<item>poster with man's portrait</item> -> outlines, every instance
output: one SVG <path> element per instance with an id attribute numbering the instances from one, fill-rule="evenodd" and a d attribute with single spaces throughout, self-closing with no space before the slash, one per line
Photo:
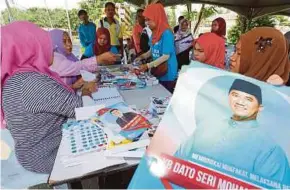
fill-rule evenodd
<path id="1" fill-rule="evenodd" d="M 190 66 L 182 69 L 174 94 L 156 133 L 131 182 L 130 188 L 168 188 L 172 189 L 179 188 L 191 189 L 196 188 L 219 189 L 246 189 L 267 188 L 290 189 L 290 181 L 290 88 L 273 86 L 257 80 L 211 67 L 194 61 Z M 150 183 L 146 183 L 149 179 Z"/>
<path id="2" fill-rule="evenodd" d="M 98 119 L 104 125 L 104 130 L 108 137 L 108 146 L 107 150 L 111 151 L 115 153 L 126 151 L 146 146 L 149 144 L 149 139 L 148 135 L 144 134 L 151 127 L 151 123 L 144 117 L 142 115 L 131 108 L 123 102 L 121 102 L 108 107 L 106 107 L 97 111 L 96 115 Z"/>

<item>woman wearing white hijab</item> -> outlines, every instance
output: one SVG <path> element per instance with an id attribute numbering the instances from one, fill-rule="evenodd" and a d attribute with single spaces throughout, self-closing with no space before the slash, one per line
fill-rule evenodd
<path id="1" fill-rule="evenodd" d="M 189 53 L 192 48 L 193 37 L 190 31 L 189 25 L 189 21 L 186 19 L 182 19 L 180 22 L 179 29 L 177 33 L 175 35 L 175 46 L 178 63 L 178 69 L 181 69 L 182 65 L 188 65 L 190 61 L 189 57 Z"/>

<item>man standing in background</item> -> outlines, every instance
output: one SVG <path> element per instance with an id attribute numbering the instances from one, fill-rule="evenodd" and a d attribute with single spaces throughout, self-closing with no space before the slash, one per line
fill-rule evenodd
<path id="1" fill-rule="evenodd" d="M 83 54 L 81 58 L 81 60 L 85 58 L 88 58 L 91 53 L 89 52 L 93 52 L 93 47 L 95 42 L 96 32 L 96 25 L 88 20 L 90 18 L 85 10 L 81 10 L 78 12 L 78 16 L 81 22 L 82 22 L 79 27 L 78 30 L 80 42 L 83 48 L 85 49 Z"/>
<path id="2" fill-rule="evenodd" d="M 111 2 L 107 2 L 105 5 L 105 11 L 106 17 L 99 22 L 98 27 L 98 28 L 103 27 L 107 28 L 109 30 L 110 34 L 111 42 L 111 46 L 115 46 L 122 55 L 123 55 L 123 33 L 122 28 L 120 24 L 114 17 L 116 13 L 115 8 L 116 10 L 115 4 Z"/>

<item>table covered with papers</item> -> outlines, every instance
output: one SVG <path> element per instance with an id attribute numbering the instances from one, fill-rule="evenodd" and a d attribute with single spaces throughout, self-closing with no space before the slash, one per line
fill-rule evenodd
<path id="1" fill-rule="evenodd" d="M 83 97 L 84 108 L 76 108 L 76 119 L 69 120 L 63 127 L 63 137 L 55 162 L 54 166 L 49 178 L 49 183 L 53 185 L 60 184 L 84 177 L 90 175 L 106 174 L 111 172 L 123 170 L 137 165 L 145 150 L 150 141 L 150 133 L 158 124 L 159 120 L 151 115 L 158 115 L 156 107 L 163 108 L 157 103 L 168 100 L 171 95 L 164 87 L 145 76 L 135 78 L 134 74 L 121 70 L 116 69 L 112 73 L 118 77 L 110 76 L 112 78 L 118 78 L 118 80 L 108 82 L 104 82 L 99 86 L 99 90 L 90 97 Z M 90 78 L 86 76 L 82 78 Z M 158 98 L 162 100 L 157 101 Z"/>

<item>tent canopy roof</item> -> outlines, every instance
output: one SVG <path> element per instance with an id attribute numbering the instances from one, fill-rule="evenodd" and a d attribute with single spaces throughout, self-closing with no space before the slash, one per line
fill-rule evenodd
<path id="1" fill-rule="evenodd" d="M 290 0 L 161 0 L 162 3 L 166 6 L 170 6 L 182 4 L 195 3 L 202 3 L 220 6 L 231 10 L 238 13 L 239 14 L 247 17 L 248 18 L 253 18 L 261 16 L 268 14 L 280 14 L 288 16 L 290 16 Z M 129 2 L 138 6 L 140 6 L 144 4 L 144 0 L 126 0 Z"/>

